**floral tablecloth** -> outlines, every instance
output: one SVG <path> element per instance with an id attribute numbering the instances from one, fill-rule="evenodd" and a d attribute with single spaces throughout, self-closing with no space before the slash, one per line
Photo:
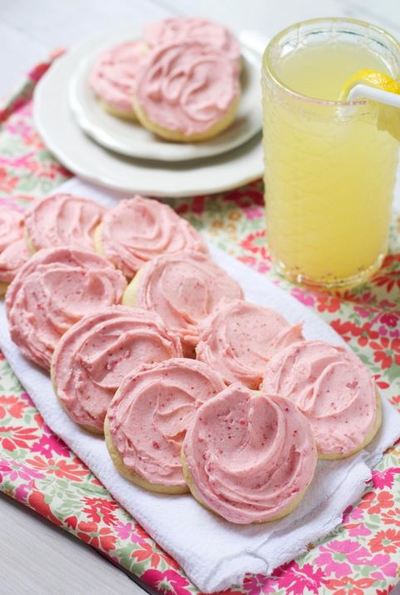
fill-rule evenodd
<path id="1" fill-rule="evenodd" d="M 0 490 L 97 549 L 160 593 L 194 594 L 199 592 L 171 557 L 163 551 L 135 521 L 111 496 L 90 471 L 47 426 L 0 353 Z M 211 237 L 214 242 L 254 269 L 270 276 L 299 300 L 322 316 L 350 345 L 375 376 L 383 396 L 400 408 L 400 220 L 394 221 L 390 251 L 381 270 L 371 283 L 360 290 L 339 296 L 302 289 L 274 277 L 266 248 L 262 182 L 255 183 L 220 195 L 202 196 L 171 202 L 178 212 Z M 345 511 L 342 525 L 325 539 L 310 545 L 307 553 L 275 570 L 272 577 L 247 575 L 242 587 L 233 586 L 226 594 L 231 595 L 334 593 L 338 595 L 373 593 L 386 595 L 400 579 L 400 444 L 388 450 L 376 470 L 361 502 Z M 38 66 L 31 72 L 20 93 L 12 98 L 0 112 L 0 204 L 11 203 L 21 209 L 29 206 L 32 201 L 52 191 L 71 175 L 47 151 L 33 126 L 31 94 L 36 83 L 48 67 L 47 63 Z"/>

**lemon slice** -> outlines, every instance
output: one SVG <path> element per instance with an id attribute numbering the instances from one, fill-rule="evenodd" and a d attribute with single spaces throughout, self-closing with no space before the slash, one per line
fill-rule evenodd
<path id="1" fill-rule="evenodd" d="M 343 101 L 347 100 L 349 94 L 352 88 L 358 84 L 362 84 L 400 95 L 400 83 L 395 80 L 388 75 L 384 73 L 370 69 L 361 69 L 348 78 L 342 88 L 339 100 Z M 378 112 L 377 124 L 379 129 L 387 131 L 396 139 L 400 141 L 400 109 L 386 105 L 381 104 L 377 104 Z"/>
<path id="2" fill-rule="evenodd" d="M 363 84 L 400 95 L 400 83 L 393 79 L 389 75 L 370 69 L 361 69 L 347 79 L 342 89 L 339 99 L 343 101 L 346 100 L 352 88 L 358 84 Z"/>

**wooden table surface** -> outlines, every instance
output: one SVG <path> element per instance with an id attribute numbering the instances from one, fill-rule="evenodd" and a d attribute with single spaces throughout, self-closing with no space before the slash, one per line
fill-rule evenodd
<path id="1" fill-rule="evenodd" d="M 400 38 L 400 0 L 295 0 L 205 0 L 201 2 L 190 0 L 77 0 L 0 0 L 0 97 L 5 98 L 32 66 L 47 57 L 54 48 L 67 47 L 87 37 L 131 22 L 137 25 L 173 14 L 186 14 L 209 17 L 224 23 L 238 33 L 244 29 L 255 30 L 268 37 L 295 21 L 320 16 L 349 16 L 366 20 L 380 25 Z M 41 595 L 46 594 L 69 595 L 91 595 L 137 593 L 143 592 L 130 578 L 90 548 L 7 498 L 0 496 L 0 595 Z"/>

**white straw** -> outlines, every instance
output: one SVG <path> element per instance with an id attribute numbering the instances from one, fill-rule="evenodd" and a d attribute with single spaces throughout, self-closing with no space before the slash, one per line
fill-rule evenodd
<path id="1" fill-rule="evenodd" d="M 357 99 L 364 98 L 398 108 L 400 108 L 400 95 L 395 93 L 376 88 L 361 83 L 354 86 L 349 93 L 348 97 L 349 101 Z"/>

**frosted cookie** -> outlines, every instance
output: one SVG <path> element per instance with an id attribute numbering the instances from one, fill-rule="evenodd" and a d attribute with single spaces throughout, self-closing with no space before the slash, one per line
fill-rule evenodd
<path id="1" fill-rule="evenodd" d="M 201 141 L 214 137 L 228 127 L 234 120 L 239 102 L 240 90 L 238 67 L 233 61 L 217 49 L 191 41 L 184 41 L 154 48 L 147 57 L 146 63 L 138 75 L 135 103 L 135 111 L 142 125 L 163 138 L 179 142 Z"/>
<path id="2" fill-rule="evenodd" d="M 193 355 L 193 350 L 198 341 L 199 335 L 199 325 L 216 307 L 219 302 L 223 299 L 227 301 L 243 297 L 242 288 L 206 255 L 194 252 L 182 252 L 178 254 L 173 254 L 157 257 L 144 266 L 129 285 L 123 297 L 123 303 L 127 305 L 135 305 L 159 313 L 167 328 L 180 337 L 186 355 Z"/>
<path id="3" fill-rule="evenodd" d="M 96 250 L 108 259 L 128 277 L 132 278 L 145 263 L 158 255 L 166 253 L 177 253 L 186 249 L 198 250 L 204 252 L 208 251 L 198 232 L 186 221 L 180 217 L 168 205 L 137 195 L 132 198 L 120 201 L 117 206 L 107 211 L 96 233 Z"/>
<path id="4" fill-rule="evenodd" d="M 119 303 L 126 285 L 125 279 L 120 271 L 115 270 L 111 264 L 99 255 L 89 252 L 64 248 L 57 248 L 40 251 L 31 257 L 27 263 L 20 268 L 15 278 L 9 287 L 6 296 L 6 307 L 11 337 L 26 357 L 45 369 L 49 369 L 52 355 L 59 339 L 69 327 L 86 315 L 97 312 L 103 308 Z"/>
<path id="5" fill-rule="evenodd" d="M 105 427 L 106 443 L 114 463 L 121 474 L 134 483 L 148 490 L 165 493 L 183 493 L 188 491 L 183 475 L 180 457 L 181 446 L 186 432 L 198 408 L 224 388 L 224 384 L 216 372 L 200 362 L 179 358 L 165 361 L 153 366 L 146 366 L 126 378 L 113 399 L 108 409 Z"/>
<path id="6" fill-rule="evenodd" d="M 147 51 L 146 44 L 141 41 L 129 41 L 110 48 L 101 55 L 91 70 L 89 77 L 89 85 L 105 109 L 113 115 L 123 119 L 136 121 L 136 117 L 133 105 L 136 89 L 138 72 L 145 59 Z"/>
<path id="7" fill-rule="evenodd" d="M 62 405 L 74 422 L 91 432 L 102 434 L 106 412 L 112 398 L 126 375 L 144 364 L 150 364 L 182 355 L 180 341 L 169 333 L 157 315 L 138 308 L 128 308 L 121 306 L 114 306 L 92 315 L 86 316 L 70 328 L 62 337 L 56 347 L 52 361 L 52 378 L 56 393 Z"/>
<path id="8" fill-rule="evenodd" d="M 189 17 L 179 17 L 177 18 L 169 18 L 148 24 L 144 29 L 144 38 L 147 44 L 152 48 L 162 45 L 185 41 L 197 42 L 215 49 L 219 51 L 233 60 L 239 61 L 241 51 L 239 43 L 232 33 L 225 27 L 220 24 L 205 19 Z"/>
<path id="9" fill-rule="evenodd" d="M 0 297 L 4 295 L 8 285 L 12 280 L 18 270 L 30 256 L 23 242 L 24 232 L 24 215 L 14 206 L 2 203 L 0 206 Z"/>
<path id="10" fill-rule="evenodd" d="M 277 392 L 292 400 L 308 419 L 315 437 L 320 457 L 328 459 L 344 458 L 353 454 L 368 444 L 375 436 L 381 424 L 381 406 L 375 383 L 367 369 L 353 353 L 346 349 L 320 341 L 301 341 L 290 346 L 274 356 L 266 367 L 263 384 L 263 390 Z"/>
<path id="11" fill-rule="evenodd" d="M 26 233 L 28 244 L 33 251 L 45 248 L 54 248 L 58 246 L 69 246 L 75 248 L 87 250 L 94 250 L 94 242 L 93 238 L 95 230 L 100 223 L 105 210 L 101 205 L 89 199 L 69 194 L 59 193 L 44 198 L 36 202 L 26 215 Z"/>
<path id="12" fill-rule="evenodd" d="M 0 254 L 0 296 L 4 295 L 8 286 L 14 278 L 19 270 L 28 260 L 31 256 L 31 253 L 24 239 L 21 239 L 12 243 L 3 250 Z"/>
<path id="13" fill-rule="evenodd" d="M 199 408 L 183 442 L 182 455 L 184 474 L 193 496 L 202 504 L 228 521 L 238 524 L 259 523 L 278 519 L 288 514 L 298 505 L 313 478 L 317 461 L 317 451 L 309 423 L 292 402 L 280 396 L 273 396 L 251 390 L 235 383 Z"/>
<path id="14" fill-rule="evenodd" d="M 209 319 L 204 322 L 196 350 L 196 358 L 219 370 L 227 384 L 238 381 L 250 388 L 258 388 L 262 380 L 265 367 L 272 355 L 286 346 L 302 338 L 302 330 L 300 325 L 291 326 L 278 312 L 241 300 L 237 300 L 226 304 L 222 304 Z"/>

